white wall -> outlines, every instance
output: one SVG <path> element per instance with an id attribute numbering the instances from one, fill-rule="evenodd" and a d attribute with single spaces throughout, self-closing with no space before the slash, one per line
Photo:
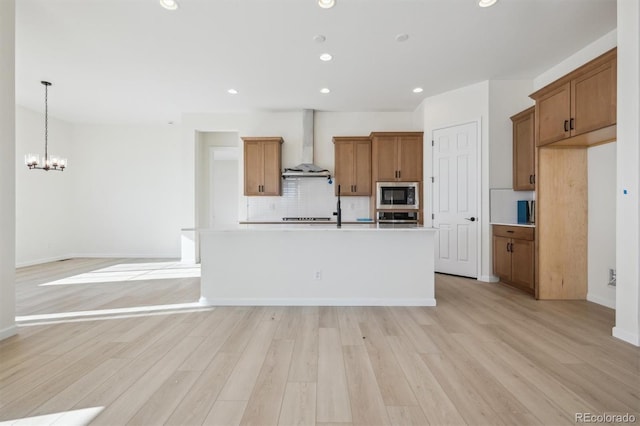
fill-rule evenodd
<path id="1" fill-rule="evenodd" d="M 211 170 L 210 153 L 212 148 L 217 147 L 231 147 L 239 149 L 240 138 L 237 132 L 199 132 L 197 136 L 198 140 L 198 161 L 195 169 L 196 183 L 196 188 L 197 219 L 198 227 L 206 228 L 210 226 L 210 220 L 211 214 L 210 210 L 211 202 L 210 196 L 211 192 Z M 243 182 L 238 173 L 233 178 L 237 181 Z M 242 157 L 239 155 L 235 162 L 239 164 Z M 239 203 L 236 199 L 236 207 Z M 239 172 L 238 167 L 235 170 Z M 192 168 L 192 174 L 194 173 Z"/>
<path id="2" fill-rule="evenodd" d="M 608 285 L 609 278 L 608 269 L 616 267 L 616 242 L 615 238 L 616 228 L 616 172 L 615 168 L 616 160 L 616 142 L 588 148 L 588 185 L 589 189 L 588 210 L 588 287 L 587 300 L 615 309 L 616 291 L 614 287 Z"/>
<path id="3" fill-rule="evenodd" d="M 182 182 L 180 178 L 180 130 L 178 126 L 163 125 L 149 126 L 137 126 L 75 125 L 73 131 L 75 146 L 73 160 L 70 164 L 69 171 L 73 168 L 73 195 L 75 240 L 73 254 L 82 256 L 175 257 L 180 256 L 181 202 Z"/>
<path id="4" fill-rule="evenodd" d="M 0 340 L 14 335 L 17 331 L 15 324 L 15 216 L 15 164 L 12 160 L 15 156 L 15 8 L 15 0 L 5 0 L 0 3 L 0 158 L 5 159 L 5 163 L 0 170 Z"/>
<path id="5" fill-rule="evenodd" d="M 513 188 L 513 129 L 510 117 L 533 105 L 534 101 L 529 96 L 532 92 L 533 80 L 490 80 L 489 86 L 489 188 Z"/>
<path id="6" fill-rule="evenodd" d="M 618 70 L 617 103 L 622 106 L 617 112 L 617 140 L 616 241 L 617 292 L 616 297 L 616 324 L 613 330 L 614 336 L 640 347 L 640 215 L 639 211 L 640 199 L 638 193 L 640 187 L 640 5 L 636 0 L 617 0 L 618 36 Z"/>
<path id="7" fill-rule="evenodd" d="M 554 81 L 609 50 L 617 46 L 617 30 L 613 30 L 604 36 L 593 42 L 543 73 L 533 79 L 533 90 L 536 91 Z"/>
<path id="8" fill-rule="evenodd" d="M 481 159 L 481 189 L 480 194 L 481 205 L 478 213 L 480 230 L 479 240 L 480 244 L 480 268 L 478 279 L 489 282 L 491 273 L 490 256 L 489 193 L 489 81 L 484 81 L 425 99 L 421 106 L 424 110 L 424 124 L 425 140 L 430 141 L 434 130 L 470 122 L 478 122 L 480 134 L 480 148 L 477 152 Z M 433 158 L 431 149 L 424 149 L 424 161 L 425 179 L 433 175 Z M 425 192 L 425 212 L 431 212 L 431 189 Z M 425 225 L 431 226 L 432 222 L 429 215 L 425 215 Z"/>
<path id="9" fill-rule="evenodd" d="M 24 154 L 31 153 L 44 157 L 44 113 L 33 111 L 17 106 L 16 109 L 16 266 L 22 266 L 67 258 L 73 252 L 76 235 L 75 223 L 76 201 L 72 195 L 73 180 L 80 177 L 77 168 L 77 158 L 72 151 L 74 147 L 72 125 L 64 121 L 57 119 L 50 114 L 55 108 L 55 82 L 49 89 L 49 103 L 48 138 L 50 155 L 58 155 L 69 160 L 69 167 L 63 172 L 56 171 L 30 170 L 24 165 Z M 42 87 L 43 103 L 42 108 L 44 111 L 44 87 Z"/>
<path id="10" fill-rule="evenodd" d="M 615 143 L 605 147 L 594 147 L 588 149 L 588 177 L 589 181 L 588 192 L 588 290 L 587 299 L 592 301 L 615 309 L 615 288 L 607 286 L 608 280 L 608 269 L 614 267 L 616 261 L 615 236 L 616 217 L 615 204 L 612 197 L 615 193 L 615 184 L 613 180 L 616 174 Z M 614 30 L 580 50 L 534 79 L 534 91 L 539 89 L 554 81 L 616 46 L 618 33 Z M 604 248 L 610 249 L 606 254 Z"/>

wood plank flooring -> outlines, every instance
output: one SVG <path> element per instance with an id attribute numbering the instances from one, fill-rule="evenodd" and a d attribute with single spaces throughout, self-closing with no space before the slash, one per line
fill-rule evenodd
<path id="1" fill-rule="evenodd" d="M 575 424 L 575 413 L 632 413 L 640 424 L 640 349 L 610 337 L 615 311 L 588 302 L 568 301 L 538 301 L 506 286 L 442 275 L 436 277 L 437 307 L 233 307 L 201 308 L 189 306 L 163 310 L 161 306 L 192 303 L 199 298 L 199 279 L 194 269 L 169 260 L 73 259 L 18 269 L 16 289 L 19 335 L 0 342 L 0 424 L 215 425 L 548 425 Z M 143 306 L 156 308 L 145 313 Z"/>

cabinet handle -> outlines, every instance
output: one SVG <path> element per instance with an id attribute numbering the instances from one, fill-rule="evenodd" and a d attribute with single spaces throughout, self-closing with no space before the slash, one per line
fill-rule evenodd
<path id="1" fill-rule="evenodd" d="M 532 184 L 533 184 L 533 175 L 529 175 L 529 183 Z"/>
<path id="2" fill-rule="evenodd" d="M 535 175 L 536 177 L 535 173 L 533 176 L 532 174 L 533 182 L 531 183 L 535 184 L 536 182 Z"/>
<path id="3" fill-rule="evenodd" d="M 569 120 L 565 120 L 564 123 L 564 130 L 565 132 L 569 131 Z"/>
<path id="4" fill-rule="evenodd" d="M 575 120 L 576 119 L 572 118 L 570 120 L 570 129 L 573 130 L 575 129 L 574 124 Z"/>
<path id="5" fill-rule="evenodd" d="M 510 242 L 510 251 L 513 253 L 514 252 L 513 247 L 514 247 L 512 242 L 511 244 Z"/>
<path id="6" fill-rule="evenodd" d="M 398 171 L 398 178 L 401 178 L 401 171 Z"/>
<path id="7" fill-rule="evenodd" d="M 357 185 L 353 185 L 353 191 L 354 193 L 357 192 Z"/>
<path id="8" fill-rule="evenodd" d="M 509 252 L 510 252 L 510 243 L 507 243 L 506 246 L 506 251 Z"/>

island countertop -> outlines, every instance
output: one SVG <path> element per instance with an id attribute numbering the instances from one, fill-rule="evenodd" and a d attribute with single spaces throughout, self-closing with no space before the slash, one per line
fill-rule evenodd
<path id="1" fill-rule="evenodd" d="M 319 224 L 305 223 L 298 223 L 294 224 L 242 224 L 221 226 L 209 228 L 205 228 L 198 230 L 202 234 L 217 232 L 242 231 L 267 231 L 271 232 L 276 231 L 337 231 L 342 232 L 363 231 L 372 232 L 370 231 L 383 232 L 435 232 L 436 228 L 418 225 L 396 224 L 344 224 L 339 229 L 335 223 L 323 223 Z"/>

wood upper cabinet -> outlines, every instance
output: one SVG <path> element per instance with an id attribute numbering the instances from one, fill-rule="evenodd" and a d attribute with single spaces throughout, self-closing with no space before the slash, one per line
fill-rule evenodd
<path id="1" fill-rule="evenodd" d="M 530 96 L 536 101 L 535 118 L 537 136 L 537 147 L 559 142 L 558 146 L 586 146 L 606 142 L 615 139 L 616 109 L 616 48 L 608 52 L 534 93 Z"/>
<path id="2" fill-rule="evenodd" d="M 537 145 L 540 146 L 549 144 L 571 136 L 569 127 L 570 103 L 570 84 L 567 83 L 553 90 L 542 95 L 536 99 L 536 109 L 534 121 L 538 123 L 538 134 Z"/>
<path id="3" fill-rule="evenodd" d="M 374 177 L 375 181 L 402 181 L 421 182 L 423 178 L 423 132 L 373 132 L 371 136 L 373 147 L 373 161 Z"/>
<path id="4" fill-rule="evenodd" d="M 534 295 L 535 289 L 535 257 L 534 228 L 499 225 L 493 225 L 493 273 L 497 276 L 504 282 Z"/>
<path id="5" fill-rule="evenodd" d="M 249 196 L 277 196 L 281 195 L 281 146 L 284 140 L 280 137 L 243 137 L 244 145 L 244 195 Z"/>
<path id="6" fill-rule="evenodd" d="M 341 189 L 341 195 L 348 196 L 370 196 L 372 188 L 371 179 L 371 139 L 368 137 L 334 137 L 335 171 L 335 191 L 337 195 L 338 184 Z"/>
<path id="7" fill-rule="evenodd" d="M 535 131 L 534 127 L 535 117 L 535 107 L 531 107 L 511 117 L 513 125 L 513 190 L 535 190 Z"/>

